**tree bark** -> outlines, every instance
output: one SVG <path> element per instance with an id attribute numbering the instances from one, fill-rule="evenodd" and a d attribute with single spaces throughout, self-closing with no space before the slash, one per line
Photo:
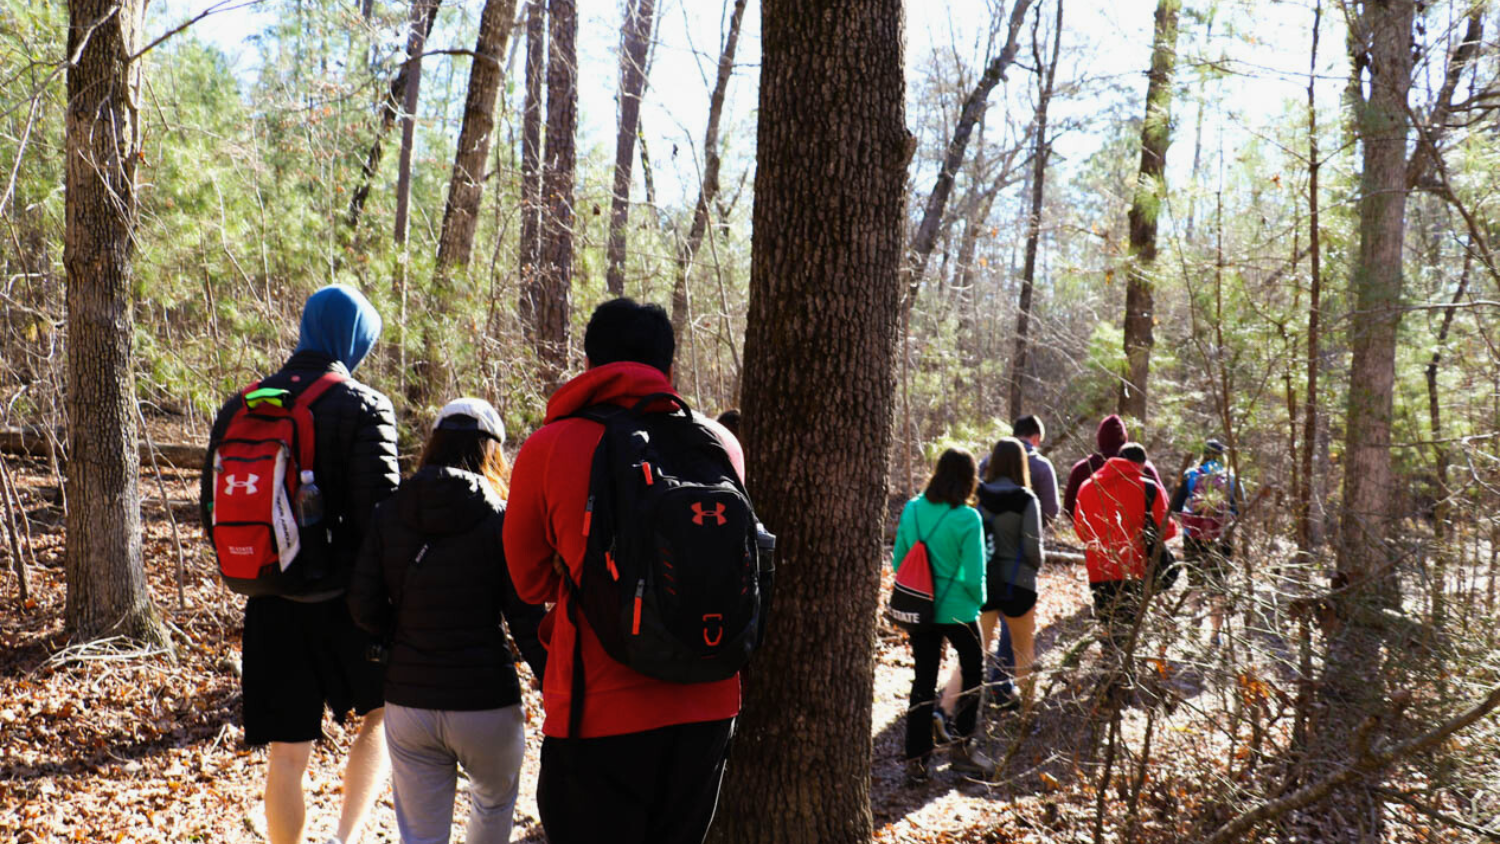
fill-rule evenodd
<path id="1" fill-rule="evenodd" d="M 647 79 L 647 56 L 654 13 L 654 0 L 633 0 L 627 3 L 627 13 L 622 28 L 620 83 L 620 109 L 616 142 L 616 152 L 610 224 L 608 239 L 606 281 L 610 293 L 616 296 L 624 295 L 624 267 L 627 251 L 626 231 L 629 213 L 629 198 L 636 138 L 638 133 L 640 103 Z"/>
<path id="2" fill-rule="evenodd" d="M 1401 310 L 1409 116 L 1407 102 L 1413 67 L 1411 50 L 1415 0 L 1380 0 L 1349 10 L 1350 41 L 1356 78 L 1368 73 L 1368 99 L 1355 84 L 1355 123 L 1362 148 L 1359 209 L 1359 245 L 1351 281 L 1353 316 L 1349 323 L 1352 356 L 1346 412 L 1343 507 L 1336 585 L 1353 587 L 1342 592 L 1337 605 L 1347 623 L 1329 638 L 1328 671 L 1322 691 L 1331 716 L 1323 720 L 1321 759 L 1347 761 L 1351 752 L 1351 725 L 1382 705 L 1382 631 L 1362 622 L 1362 608 L 1384 609 L 1394 602 L 1394 583 L 1388 567 L 1394 485 L 1390 447 L 1398 328 Z M 1383 808 L 1368 787 L 1352 787 L 1334 799 L 1351 808 L 1347 815 L 1356 822 L 1346 833 L 1348 840 L 1374 843 L 1383 839 Z"/>
<path id="3" fill-rule="evenodd" d="M 869 800 L 874 632 L 894 391 L 893 366 L 900 315 L 904 174 L 916 139 L 905 130 L 902 0 L 764 0 L 751 281 L 744 373 L 744 429 L 751 491 L 761 516 L 778 536 L 779 572 L 774 612 L 766 643 L 746 681 L 744 709 L 713 841 L 791 844 L 868 842 L 873 831 Z"/>
<path id="4" fill-rule="evenodd" d="M 700 191 L 686 241 L 679 247 L 677 255 L 677 272 L 672 295 L 671 317 L 676 335 L 680 338 L 684 336 L 689 312 L 688 280 L 695 257 L 702 245 L 710 220 L 710 212 L 717 198 L 720 186 L 719 126 L 728 85 L 732 75 L 737 43 L 747 0 L 735 0 L 730 19 L 728 32 L 720 57 L 714 89 L 712 93 L 704 142 L 704 166 Z"/>
<path id="5" fill-rule="evenodd" d="M 369 195 L 374 177 L 378 172 L 384 150 L 383 142 L 400 116 L 407 88 L 409 62 L 403 62 L 393 78 L 379 106 L 379 122 L 376 129 L 376 135 L 362 168 L 361 180 L 351 197 L 347 221 L 351 227 L 357 227 Z M 424 44 L 435 22 L 440 0 L 430 0 L 429 11 L 421 22 L 421 40 Z M 413 4 L 413 27 L 418 26 L 415 14 L 422 5 L 419 0 Z M 409 43 L 408 50 L 408 59 L 414 54 Z"/>
<path id="6" fill-rule="evenodd" d="M 401 117 L 402 127 L 402 141 L 399 156 L 398 175 L 394 230 L 394 241 L 397 246 L 405 245 L 407 237 L 411 181 L 411 159 L 414 145 L 415 119 L 419 98 L 422 54 L 425 49 L 425 41 L 430 28 L 427 23 L 435 19 L 439 0 L 412 0 L 411 22 L 407 53 L 406 76 Z"/>
<path id="7" fill-rule="evenodd" d="M 1003 79 L 1019 48 L 1019 33 L 1032 0 L 1014 0 L 1007 32 L 1007 40 L 1000 53 L 991 60 L 976 86 L 965 99 L 945 154 L 939 174 L 925 207 L 924 213 L 913 239 L 906 267 L 908 294 L 907 308 L 914 301 L 936 242 L 946 207 L 952 192 L 956 175 L 962 164 L 969 139 L 994 87 Z"/>
<path id="8" fill-rule="evenodd" d="M 573 196 L 575 172 L 575 138 L 577 118 L 577 75 L 576 54 L 577 12 L 574 0 L 548 0 L 548 44 L 546 142 L 542 171 L 542 210 L 538 270 L 524 292 L 530 300 L 530 314 L 544 381 L 550 386 L 557 386 L 568 364 L 571 281 L 573 254 Z"/>
<path id="9" fill-rule="evenodd" d="M 134 0 L 69 0 L 68 56 L 77 58 L 67 70 L 64 265 L 67 273 L 68 383 L 66 401 L 69 418 L 67 541 L 65 555 L 67 628 L 80 640 L 113 635 L 158 641 L 160 632 L 146 582 L 142 559 L 134 371 L 133 367 L 132 256 L 138 213 L 134 176 L 140 148 L 139 116 L 134 107 L 139 92 L 141 64 L 129 61 L 140 41 L 145 7 Z"/>
<path id="10" fill-rule="evenodd" d="M 521 190 L 520 202 L 522 217 L 520 229 L 518 262 L 523 282 L 519 311 L 529 336 L 534 342 L 534 311 L 529 290 L 535 276 L 540 258 L 541 198 L 541 128 L 543 109 L 542 91 L 546 43 L 546 12 L 544 0 L 528 0 L 522 137 Z"/>
<path id="11" fill-rule="evenodd" d="M 1321 303 L 1321 247 L 1319 186 L 1320 160 L 1315 92 L 1319 38 L 1323 4 L 1318 0 L 1315 9 L 1309 65 L 1308 87 L 1309 171 L 1308 192 L 1309 218 L 1310 299 L 1307 329 L 1307 381 L 1302 448 L 1294 508 L 1298 549 L 1304 563 L 1310 562 L 1313 551 L 1312 508 L 1314 480 L 1313 462 L 1317 441 L 1317 428 L 1320 403 L 1318 392 Z"/>
<path id="12" fill-rule="evenodd" d="M 1170 141 L 1170 113 L 1181 0 L 1158 0 L 1155 18 L 1152 60 L 1146 96 L 1146 106 L 1141 135 L 1141 164 L 1128 217 L 1130 265 L 1128 269 L 1123 342 L 1127 360 L 1127 372 L 1120 386 L 1118 412 L 1144 422 L 1147 418 L 1147 393 L 1155 318 L 1152 274 L 1157 253 L 1157 217 L 1166 195 L 1165 158 Z"/>
<path id="13" fill-rule="evenodd" d="M 1039 245 L 1047 161 L 1050 156 L 1050 145 L 1046 137 L 1049 104 L 1052 96 L 1060 53 L 1063 18 L 1063 0 L 1057 0 L 1053 47 L 1049 63 L 1039 78 L 1038 104 L 1036 108 L 1031 203 L 1017 316 L 1015 346 L 1012 358 L 1009 391 L 1009 418 L 1014 421 L 1024 413 L 1026 372 L 1028 360 L 1028 343 L 1037 256 Z M 1041 53 L 1039 45 L 1036 49 L 1037 66 L 1041 67 Z"/>
<path id="14" fill-rule="evenodd" d="M 437 282 L 446 283 L 450 271 L 468 266 L 471 257 L 477 219 L 486 179 L 485 166 L 493 136 L 495 106 L 503 75 L 501 61 L 514 19 L 516 0 L 486 0 L 472 63 L 465 107 L 442 225 L 437 256 Z M 437 305 L 444 304 L 439 296 Z"/>

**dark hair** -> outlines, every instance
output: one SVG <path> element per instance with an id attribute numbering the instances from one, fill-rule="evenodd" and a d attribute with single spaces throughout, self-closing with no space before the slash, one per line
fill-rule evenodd
<path id="1" fill-rule="evenodd" d="M 739 427 L 741 416 L 739 409 L 730 409 L 723 412 L 717 417 L 717 421 L 737 437 L 739 436 Z"/>
<path id="2" fill-rule="evenodd" d="M 510 467 L 499 442 L 480 431 L 439 428 L 431 432 L 419 460 L 419 466 L 438 466 L 460 469 L 484 476 L 502 499 L 507 498 Z"/>
<path id="3" fill-rule="evenodd" d="M 1015 420 L 1012 426 L 1013 430 L 1012 436 L 1018 439 L 1025 439 L 1035 435 L 1045 439 L 1045 428 L 1041 420 L 1036 415 L 1024 415 Z"/>
<path id="4" fill-rule="evenodd" d="M 997 441 L 987 462 L 984 480 L 990 482 L 1002 477 L 1008 478 L 1017 485 L 1030 489 L 1031 483 L 1029 468 L 1029 460 L 1024 446 L 1018 438 L 1006 437 Z"/>
<path id="5" fill-rule="evenodd" d="M 965 449 L 949 448 L 941 455 L 924 490 L 924 497 L 935 503 L 946 503 L 956 507 L 967 504 L 974 493 L 977 483 L 977 468 L 973 455 Z"/>
<path id="6" fill-rule="evenodd" d="M 1148 460 L 1146 449 L 1140 443 L 1132 442 L 1127 442 L 1119 449 L 1118 456 L 1138 464 L 1144 465 Z"/>
<path id="7" fill-rule="evenodd" d="M 590 365 L 595 367 L 622 361 L 631 361 L 653 366 L 665 374 L 671 369 L 675 350 L 675 339 L 670 318 L 660 305 L 638 303 L 629 298 L 621 297 L 602 303 L 594 311 L 585 330 L 584 349 Z"/>

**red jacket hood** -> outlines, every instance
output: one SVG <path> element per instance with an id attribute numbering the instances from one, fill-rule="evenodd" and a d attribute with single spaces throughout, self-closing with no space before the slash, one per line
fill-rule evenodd
<path id="1" fill-rule="evenodd" d="M 596 404 L 628 404 L 632 400 L 654 393 L 663 392 L 677 394 L 666 375 L 653 366 L 634 362 L 617 362 L 591 368 L 567 382 L 554 393 L 548 403 L 545 422 L 549 423 Z"/>
<path id="2" fill-rule="evenodd" d="M 1128 440 L 1128 434 L 1126 426 L 1121 416 L 1111 414 L 1101 421 L 1096 434 L 1096 441 L 1099 453 L 1108 458 L 1113 458 L 1118 454 L 1119 450 Z"/>

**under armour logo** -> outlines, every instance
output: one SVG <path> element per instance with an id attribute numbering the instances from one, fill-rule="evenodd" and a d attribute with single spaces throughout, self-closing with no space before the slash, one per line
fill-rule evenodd
<path id="1" fill-rule="evenodd" d="M 225 483 L 224 494 L 227 495 L 233 494 L 235 490 L 240 489 L 244 490 L 247 495 L 256 495 L 258 491 L 257 482 L 260 480 L 258 475 L 251 474 L 246 476 L 246 480 L 238 480 L 236 475 L 230 475 L 225 477 Z"/>
<path id="2" fill-rule="evenodd" d="M 715 518 L 719 527 L 724 525 L 728 522 L 725 516 L 726 508 L 725 503 L 719 502 L 713 511 L 706 511 L 701 502 L 695 502 L 690 506 L 693 513 L 693 522 L 697 525 L 704 525 L 704 517 Z"/>
<path id="3" fill-rule="evenodd" d="M 723 633 L 722 620 L 722 615 L 717 613 L 703 614 L 704 627 L 703 637 L 706 644 L 710 647 L 715 647 L 721 642 Z M 710 637 L 711 626 L 715 630 Z"/>

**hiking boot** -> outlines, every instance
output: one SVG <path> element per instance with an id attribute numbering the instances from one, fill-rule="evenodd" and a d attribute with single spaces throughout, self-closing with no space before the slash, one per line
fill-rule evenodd
<path id="1" fill-rule="evenodd" d="M 954 742 L 954 737 L 948 725 L 948 718 L 940 707 L 934 707 L 932 728 L 933 740 L 934 745 L 945 745 Z"/>
<path id="2" fill-rule="evenodd" d="M 979 750 L 973 739 L 967 739 L 954 745 L 950 750 L 950 768 L 956 773 L 976 778 L 988 780 L 995 774 L 996 764 Z"/>
<path id="3" fill-rule="evenodd" d="M 930 781 L 931 777 L 929 762 L 926 757 L 905 760 L 905 783 L 908 787 L 924 784 Z"/>

